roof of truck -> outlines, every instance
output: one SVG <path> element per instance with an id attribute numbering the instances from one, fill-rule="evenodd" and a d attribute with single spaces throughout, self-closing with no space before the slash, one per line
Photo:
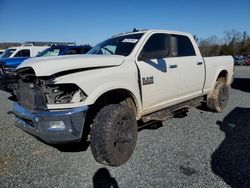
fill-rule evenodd
<path id="1" fill-rule="evenodd" d="M 148 30 L 138 30 L 134 32 L 132 31 L 130 32 L 120 33 L 116 35 L 112 36 L 113 37 L 124 36 L 133 34 L 146 33 L 158 32 L 161 33 L 161 32 L 173 34 L 186 35 L 191 35 L 192 37 L 192 34 L 185 32 L 176 31 L 170 30 L 163 30 L 152 29 Z"/>

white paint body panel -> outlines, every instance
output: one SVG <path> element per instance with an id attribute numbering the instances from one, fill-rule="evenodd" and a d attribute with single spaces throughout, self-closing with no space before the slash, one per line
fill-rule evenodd
<path id="1" fill-rule="evenodd" d="M 25 60 L 18 68 L 28 67 L 32 67 L 34 70 L 37 76 L 49 76 L 56 73 L 65 71 L 69 70 L 82 69 L 97 67 L 117 66 L 121 64 L 124 60 L 125 59 L 123 56 L 109 55 L 104 55 L 106 56 L 100 55 L 67 55 L 63 56 L 43 57 L 39 57 Z"/>
<path id="2" fill-rule="evenodd" d="M 226 70 L 228 74 L 228 78 L 227 83 L 228 85 L 231 84 L 233 78 L 234 72 L 233 73 L 234 69 L 233 57 L 231 56 L 220 56 L 216 57 L 205 57 L 204 59 L 206 66 L 206 79 L 204 87 L 204 93 L 208 93 L 215 84 L 216 80 L 217 77 L 222 70 Z"/>

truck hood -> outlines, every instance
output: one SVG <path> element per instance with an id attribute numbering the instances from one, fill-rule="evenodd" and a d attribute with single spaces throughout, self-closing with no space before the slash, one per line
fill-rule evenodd
<path id="1" fill-rule="evenodd" d="M 71 71 L 75 70 L 95 68 L 102 67 L 117 66 L 123 63 L 124 59 L 125 59 L 124 56 L 112 55 L 70 55 L 66 56 L 45 57 L 33 58 L 24 61 L 17 69 L 32 67 L 36 74 L 36 76 L 50 76 L 54 74 L 67 71 Z"/>
<path id="2" fill-rule="evenodd" d="M 19 65 L 25 60 L 29 58 L 26 57 L 22 57 L 18 58 L 4 58 L 0 59 L 0 63 L 5 66 L 7 67 L 11 67 L 15 68 Z"/>

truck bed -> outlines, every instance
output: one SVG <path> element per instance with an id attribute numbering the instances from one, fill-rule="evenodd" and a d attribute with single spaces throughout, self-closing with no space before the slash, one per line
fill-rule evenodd
<path id="1" fill-rule="evenodd" d="M 205 82 L 203 90 L 204 93 L 206 93 L 212 89 L 215 83 L 217 77 L 213 75 L 218 75 L 220 70 L 227 70 L 228 74 L 228 78 L 227 82 L 228 86 L 232 81 L 233 77 L 234 64 L 232 56 L 214 56 L 212 57 L 205 57 L 203 58 L 205 63 L 206 73 Z"/>

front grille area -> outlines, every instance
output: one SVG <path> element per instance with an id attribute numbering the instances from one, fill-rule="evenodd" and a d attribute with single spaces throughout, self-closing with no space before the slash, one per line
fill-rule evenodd
<path id="1" fill-rule="evenodd" d="M 43 95 L 41 84 L 39 84 L 39 81 L 34 72 L 33 69 L 25 69 L 27 70 L 18 73 L 18 82 L 15 93 L 17 97 L 18 101 L 19 104 L 24 107 L 29 109 L 36 110 L 45 110 L 47 106 L 46 103 L 44 93 Z"/>
<path id="2" fill-rule="evenodd" d="M 25 107 L 30 109 L 34 109 L 35 107 L 35 95 L 34 88 L 32 88 L 33 83 L 26 83 L 22 81 L 19 81 L 18 85 L 19 93 L 19 98 L 18 96 L 20 104 Z"/>
<path id="3" fill-rule="evenodd" d="M 19 80 L 18 85 L 18 100 L 20 105 L 26 108 L 36 110 L 45 110 L 47 105 L 46 104 L 45 97 L 41 90 L 35 82 L 24 82 L 23 80 Z"/>

